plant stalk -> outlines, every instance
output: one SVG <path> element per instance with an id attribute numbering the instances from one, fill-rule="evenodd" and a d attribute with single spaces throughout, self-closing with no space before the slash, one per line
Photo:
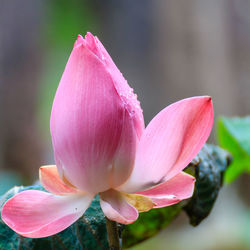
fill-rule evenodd
<path id="1" fill-rule="evenodd" d="M 110 250 L 121 250 L 119 236 L 117 223 L 114 221 L 109 220 L 106 216 L 106 226 L 108 235 L 108 239 L 109 245 Z"/>

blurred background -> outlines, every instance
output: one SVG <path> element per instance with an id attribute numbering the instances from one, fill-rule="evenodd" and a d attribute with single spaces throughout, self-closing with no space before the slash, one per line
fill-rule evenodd
<path id="1" fill-rule="evenodd" d="M 117 65 L 137 94 L 144 112 L 146 124 L 162 109 L 169 104 L 183 98 L 198 95 L 209 95 L 213 98 L 216 116 L 223 115 L 233 116 L 250 114 L 250 0 L 244 0 L 156 0 L 106 0 L 74 0 L 70 1 L 62 0 L 0 0 L 0 195 L 14 185 L 31 184 L 37 179 L 39 166 L 54 163 L 49 128 L 50 112 L 54 95 L 77 34 L 85 35 L 88 30 L 99 37 Z M 209 218 L 196 228 L 190 226 L 184 213 L 159 235 L 132 249 L 210 250 L 221 249 L 250 249 L 250 177 L 245 175 L 232 185 L 224 187 Z M 216 137 L 214 132 L 209 141 L 216 144 Z"/>

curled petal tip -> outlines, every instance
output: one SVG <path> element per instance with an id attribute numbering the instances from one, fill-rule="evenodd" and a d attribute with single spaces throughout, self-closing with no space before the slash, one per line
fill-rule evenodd
<path id="1" fill-rule="evenodd" d="M 96 42 L 95 37 L 91 34 L 93 33 L 87 32 L 86 36 L 85 34 L 85 39 L 83 40 L 85 40 L 88 47 L 92 52 L 98 56 L 99 56 L 99 50 L 96 46 Z"/>
<path id="2" fill-rule="evenodd" d="M 90 50 L 91 50 L 91 49 L 95 44 L 95 39 L 93 35 L 89 32 L 88 31 L 84 38 L 83 39 L 82 35 L 78 34 L 77 38 L 74 45 L 74 48 L 78 47 L 79 45 L 83 45 L 88 46 Z"/>
<path id="3" fill-rule="evenodd" d="M 92 33 L 88 31 L 85 36 L 85 40 L 88 36 L 90 38 L 94 38 L 93 34 Z"/>
<path id="4" fill-rule="evenodd" d="M 74 48 L 78 47 L 80 45 L 85 43 L 84 39 L 83 38 L 79 33 L 77 37 L 77 38 L 74 44 Z"/>
<path id="5" fill-rule="evenodd" d="M 83 38 L 81 34 L 78 34 L 77 39 L 79 39 L 83 40 Z"/>
<path id="6" fill-rule="evenodd" d="M 202 96 L 199 98 L 204 99 L 204 101 L 209 102 L 207 103 L 212 103 L 212 97 L 210 96 Z M 194 98 L 198 98 L 200 97 L 192 97 Z"/>

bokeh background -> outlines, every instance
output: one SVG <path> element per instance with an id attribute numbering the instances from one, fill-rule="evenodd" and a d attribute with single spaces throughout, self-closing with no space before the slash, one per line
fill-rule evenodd
<path id="1" fill-rule="evenodd" d="M 49 120 L 53 97 L 74 42 L 79 33 L 83 35 L 89 31 L 98 36 L 111 55 L 117 65 L 137 94 L 143 108 L 146 124 L 163 108 L 173 102 L 183 98 L 198 95 L 209 95 L 213 98 L 216 117 L 223 115 L 250 115 L 250 0 L 244 0 L 116 0 L 71 0 L 0 0 L 0 195 L 15 184 L 31 184 L 37 179 L 39 166 L 54 163 L 49 130 Z M 250 249 L 250 177 L 245 175 L 232 185 L 224 187 L 209 218 L 196 228 L 190 226 L 184 214 L 159 235 L 132 249 L 208 250 L 223 249 Z M 215 130 L 209 141 L 216 143 Z"/>

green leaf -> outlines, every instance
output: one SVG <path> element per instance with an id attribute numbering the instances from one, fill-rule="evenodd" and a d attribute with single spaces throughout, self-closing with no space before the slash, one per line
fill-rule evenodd
<path id="1" fill-rule="evenodd" d="M 18 235 L 0 220 L 0 249 L 27 250 L 48 250 L 53 249 L 62 250 L 75 249 L 73 250 L 90 249 L 108 249 L 108 245 L 106 227 L 106 223 L 104 215 L 100 207 L 99 202 L 99 197 L 97 196 L 94 200 L 91 205 L 80 219 L 75 223 L 60 233 L 53 236 L 39 239 L 31 239 Z M 0 199 L 0 207 L 10 198 L 17 193 L 25 190 L 29 190 L 33 189 L 46 191 L 40 186 L 31 186 L 29 187 L 15 187 L 10 190 L 4 195 Z"/>
<path id="2" fill-rule="evenodd" d="M 228 150 L 232 155 L 234 160 L 226 172 L 225 177 L 225 182 L 230 183 L 243 173 L 246 172 L 250 173 L 250 116 L 245 117 L 236 117 L 232 118 L 222 117 L 218 120 L 217 133 L 218 139 L 220 146 Z"/>
<path id="3" fill-rule="evenodd" d="M 223 176 L 225 171 L 227 167 L 231 161 L 231 157 L 228 152 L 216 146 L 212 145 L 205 145 L 194 160 L 188 166 L 186 170 L 189 173 L 191 169 L 195 171 L 195 176 L 196 180 L 194 193 L 191 199 L 188 204 L 183 207 L 190 219 L 190 225 L 197 226 L 202 220 L 208 216 L 212 209 L 218 195 L 220 189 L 223 183 Z"/>
<path id="4" fill-rule="evenodd" d="M 139 243 L 155 235 L 161 230 L 169 225 L 172 220 L 180 213 L 181 209 L 180 205 L 177 204 L 177 205 L 166 207 L 165 208 L 153 209 L 147 212 L 141 213 L 137 221 L 125 227 L 122 234 L 123 243 L 123 247 L 126 248 L 130 247 Z"/>

